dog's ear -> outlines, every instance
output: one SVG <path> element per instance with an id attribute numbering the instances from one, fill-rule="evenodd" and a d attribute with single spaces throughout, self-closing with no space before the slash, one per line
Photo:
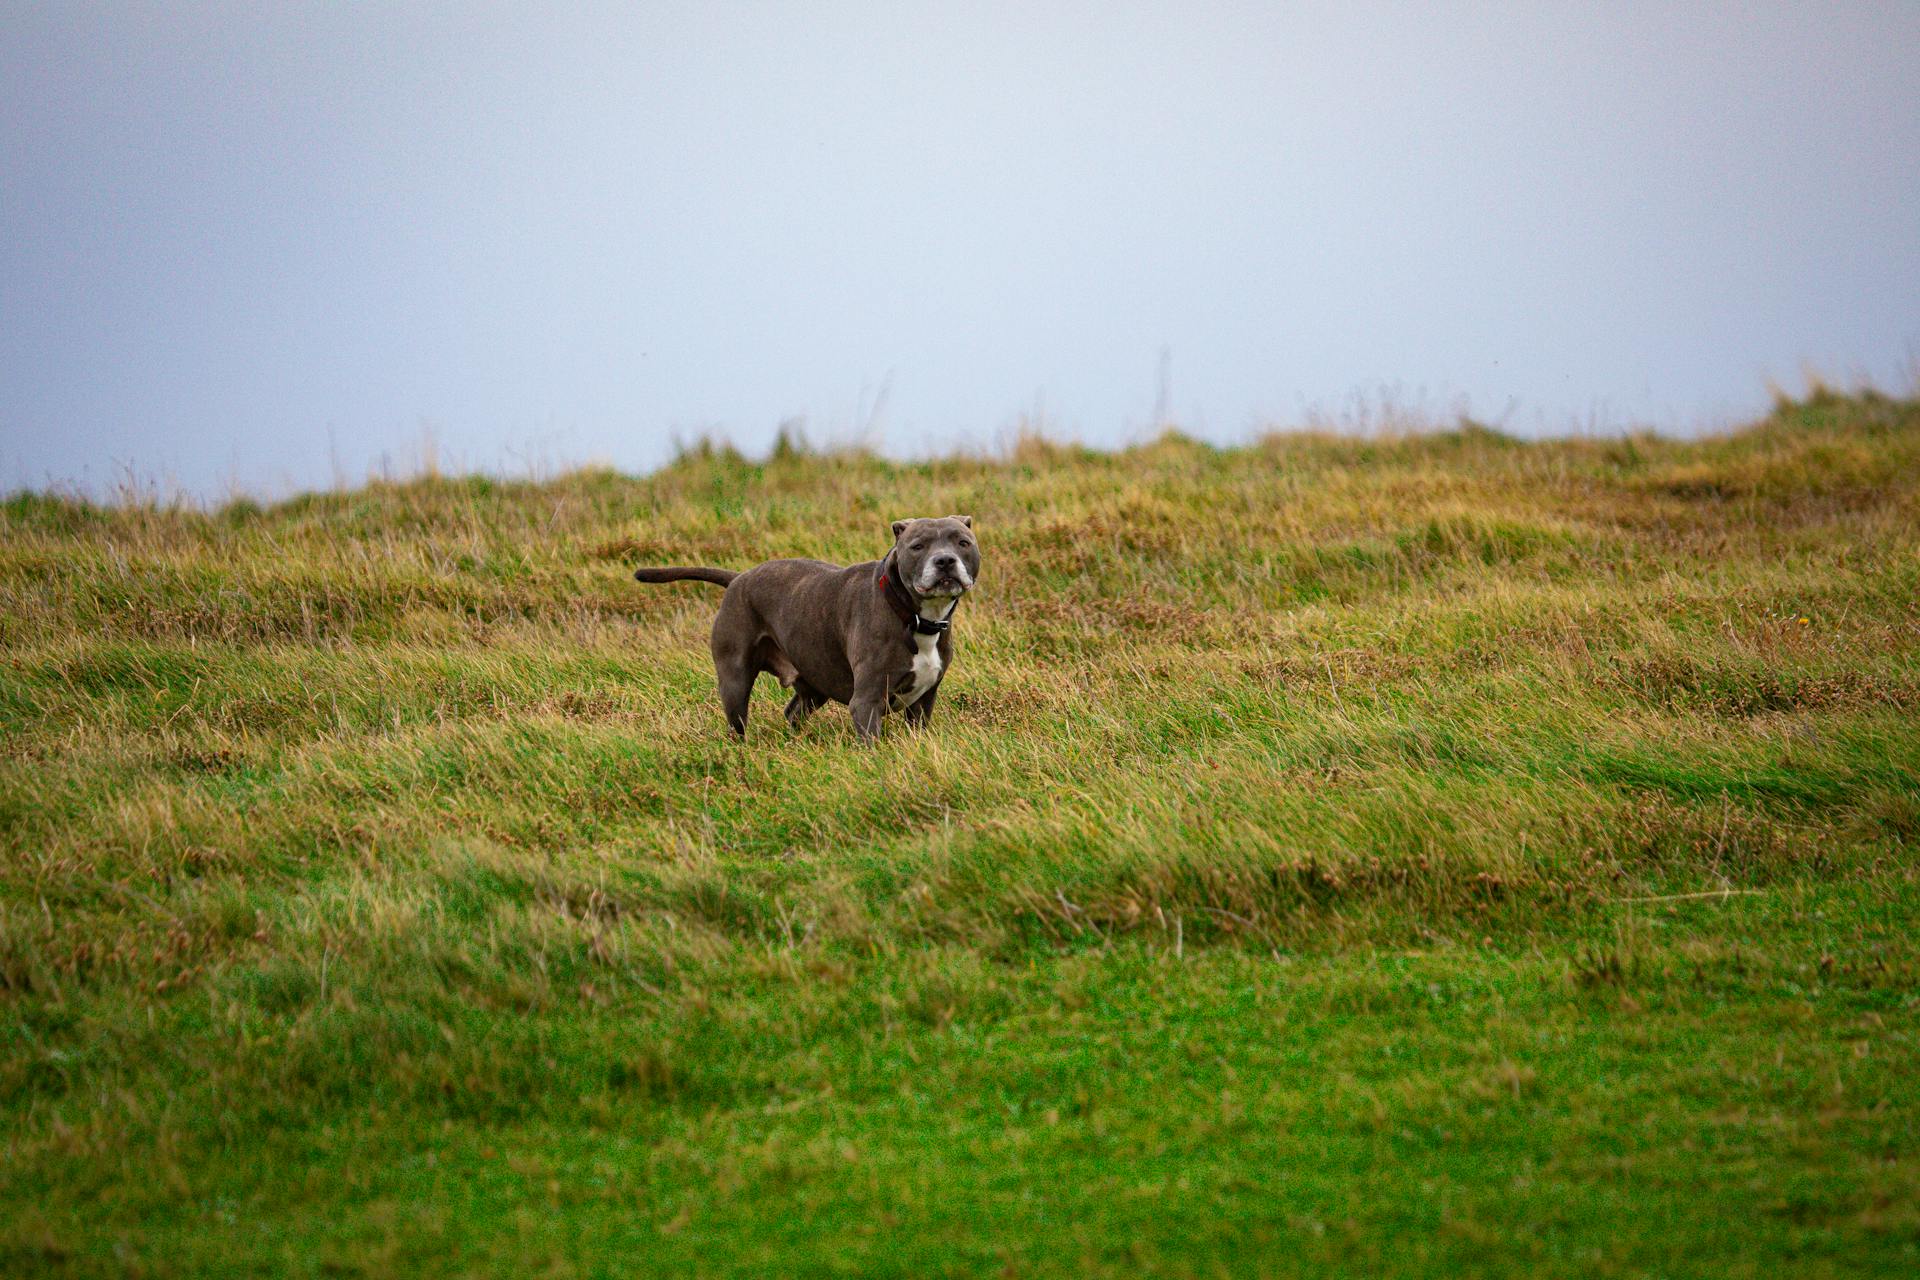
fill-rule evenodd
<path id="1" fill-rule="evenodd" d="M 973 518 L 969 515 L 955 515 L 948 518 L 957 520 L 970 530 L 973 526 Z"/>
<path id="2" fill-rule="evenodd" d="M 892 533 L 896 540 L 902 535 L 911 522 L 910 520 L 896 520 L 891 524 Z"/>

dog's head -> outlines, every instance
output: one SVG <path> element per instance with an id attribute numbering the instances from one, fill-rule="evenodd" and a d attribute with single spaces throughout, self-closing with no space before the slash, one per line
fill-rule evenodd
<path id="1" fill-rule="evenodd" d="M 974 585 L 979 567 L 979 550 L 972 533 L 972 519 L 969 515 L 899 520 L 891 524 L 895 540 L 893 555 L 899 580 L 920 597 L 958 598 Z"/>

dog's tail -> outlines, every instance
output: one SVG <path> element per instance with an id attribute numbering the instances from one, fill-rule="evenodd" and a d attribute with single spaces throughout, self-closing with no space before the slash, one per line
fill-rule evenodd
<path id="1" fill-rule="evenodd" d="M 711 583 L 725 587 L 740 575 L 736 571 L 707 567 L 664 567 L 660 568 L 643 568 L 636 571 L 634 577 L 642 583 L 668 583 L 686 580 L 695 580 Z"/>

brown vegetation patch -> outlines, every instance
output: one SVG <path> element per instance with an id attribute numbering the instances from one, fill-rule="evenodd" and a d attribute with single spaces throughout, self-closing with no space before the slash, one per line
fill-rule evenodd
<path id="1" fill-rule="evenodd" d="M 1009 611 L 1021 621 L 1051 628 L 1064 627 L 1096 635 L 1131 634 L 1183 642 L 1198 641 L 1218 630 L 1219 616 L 1190 606 L 1139 597 L 1099 600 L 1029 595 L 1007 602 Z"/>
<path id="2" fill-rule="evenodd" d="M 623 537 L 602 542 L 593 547 L 587 554 L 596 561 L 618 561 L 637 567 L 664 562 L 676 555 L 684 554 L 686 549 L 685 541 L 668 540 L 651 535 Z"/>
<path id="3" fill-rule="evenodd" d="M 1920 705 L 1920 692 L 1911 681 L 1858 670 L 1805 673 L 1758 665 L 1734 665 L 1702 661 L 1675 653 L 1646 657 L 1610 657 L 1602 674 L 1611 685 L 1655 706 L 1672 711 L 1700 712 L 1728 718 L 1748 718 L 1776 712 L 1876 706 L 1905 709 Z"/>
<path id="4" fill-rule="evenodd" d="M 1427 660 L 1404 654 L 1370 649 L 1344 648 L 1311 655 L 1291 655 L 1269 659 L 1241 661 L 1237 666 L 1239 673 L 1250 680 L 1298 686 L 1327 686 L 1330 679 L 1338 685 L 1393 684 L 1426 671 L 1431 663 Z"/>
<path id="5" fill-rule="evenodd" d="M 949 710 L 967 715 L 971 719 L 992 724 L 1010 724 L 1026 721 L 1054 701 L 1035 686 L 1016 686 L 1002 689 L 966 689 L 943 695 Z"/>
<path id="6" fill-rule="evenodd" d="M 623 722 L 632 720 L 640 713 L 632 699 L 600 691 L 569 690 L 534 703 L 530 709 L 535 713 L 551 714 L 574 720 L 587 721 Z M 512 708 L 502 708 L 503 714 L 512 714 Z"/>
<path id="7" fill-rule="evenodd" d="M 1438 918 L 1476 917 L 1511 904 L 1528 904 L 1531 909 L 1563 909 L 1598 901 L 1604 887 L 1593 878 L 1529 865 L 1491 866 L 1447 858 L 1362 856 L 1337 860 L 1301 853 L 1262 865 L 1204 862 L 1182 857 L 1128 864 L 1091 883 L 1014 889 L 1007 907 L 1061 943 L 1086 934 L 1104 937 L 1149 931 L 1185 945 L 1236 939 L 1269 948 L 1309 939 L 1350 916 L 1364 916 L 1388 904 L 1421 906 Z"/>
<path id="8" fill-rule="evenodd" d="M 246 763 L 246 752 L 230 746 L 197 744 L 179 744 L 167 750 L 164 759 L 174 767 L 190 773 L 225 774 Z"/>
<path id="9" fill-rule="evenodd" d="M 1832 870 L 1831 842 L 1827 834 L 1725 801 L 1719 805 L 1686 804 L 1660 794 L 1641 794 L 1570 833 L 1599 877 L 1623 884 L 1644 883 L 1648 877 L 1685 876 L 1692 880 L 1737 885 L 1768 882 L 1778 878 Z"/>

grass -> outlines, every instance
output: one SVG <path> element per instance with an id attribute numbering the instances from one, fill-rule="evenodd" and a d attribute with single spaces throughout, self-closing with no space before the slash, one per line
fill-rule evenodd
<path id="1" fill-rule="evenodd" d="M 1518 442 L 1481 427 L 1364 439 L 1287 435 L 1224 451 L 1175 435 L 1115 455 L 1027 442 L 1005 457 L 908 464 L 789 448 L 760 463 L 708 446 L 643 479 L 590 470 L 536 485 L 440 477 L 210 511 L 21 494 L 0 505 L 0 1271 L 10 1275 L 1912 1274 L 1920 1265 L 1920 719 L 1920 402 L 1818 391 L 1723 439 Z M 931 731 L 862 749 L 838 707 L 791 734 L 764 684 L 745 748 L 725 739 L 703 643 L 717 591 L 632 584 L 631 564 L 876 556 L 897 516 L 973 512 L 987 561 Z"/>

